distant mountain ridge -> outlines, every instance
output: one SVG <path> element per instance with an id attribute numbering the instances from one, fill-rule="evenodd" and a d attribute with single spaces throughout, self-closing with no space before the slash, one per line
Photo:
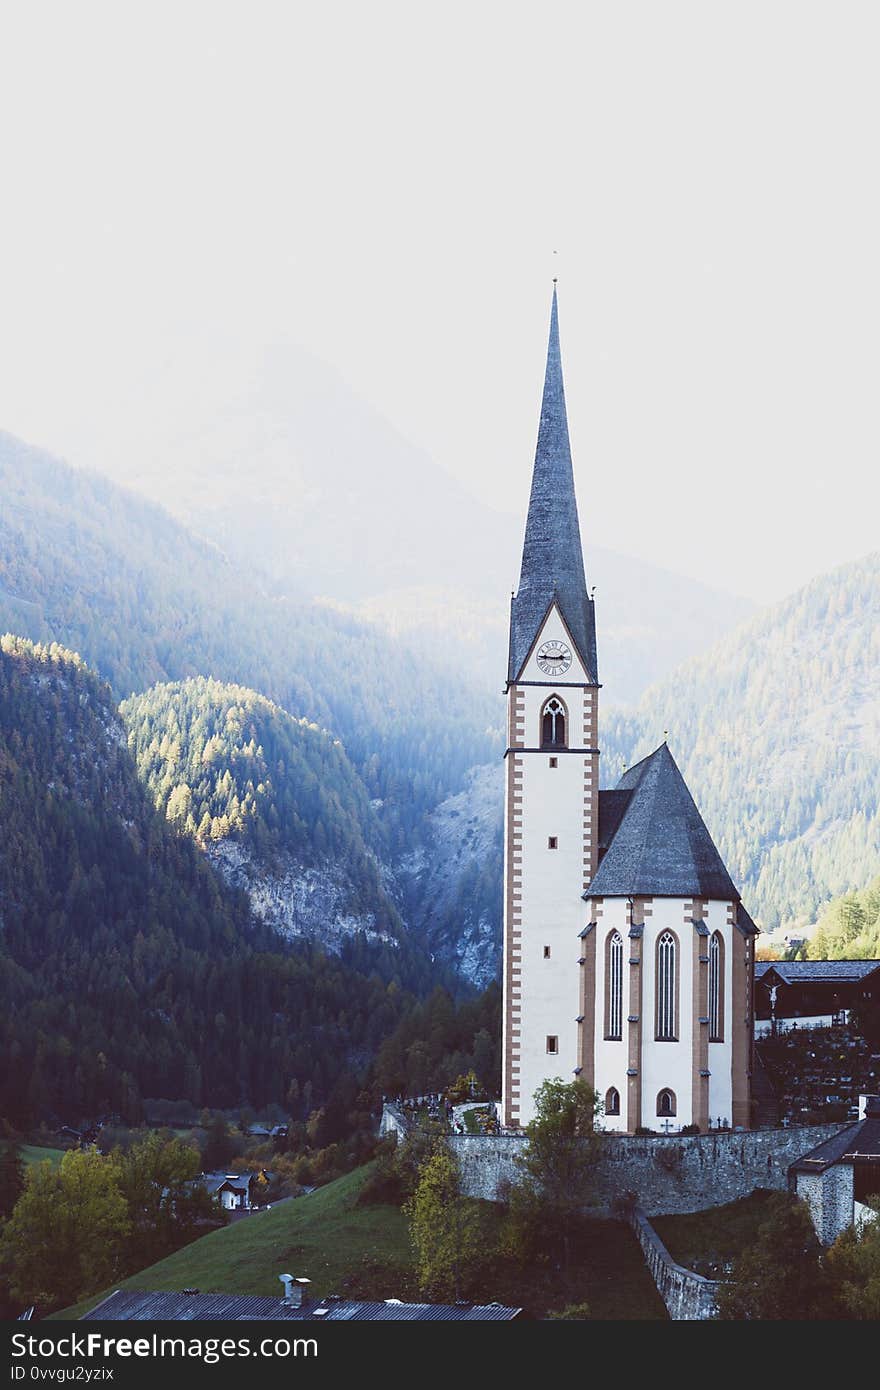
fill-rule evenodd
<path id="1" fill-rule="evenodd" d="M 168 434 L 146 465 L 120 457 L 112 463 L 112 476 L 165 506 L 192 531 L 218 545 L 239 567 L 264 573 L 279 593 L 314 597 L 417 640 L 420 646 L 494 690 L 507 669 L 508 594 L 518 575 L 528 495 L 504 498 L 502 511 L 487 506 L 403 436 L 330 367 L 302 349 L 287 345 L 247 359 L 224 397 L 190 408 L 185 427 Z M 582 495 L 581 517 L 588 584 L 597 586 L 601 677 L 616 703 L 633 703 L 650 685 L 754 611 L 754 603 L 612 550 L 620 520 L 591 514 Z M 535 439 L 523 439 L 522 459 L 530 460 Z M 589 465 L 577 468 L 582 488 L 589 479 Z"/>

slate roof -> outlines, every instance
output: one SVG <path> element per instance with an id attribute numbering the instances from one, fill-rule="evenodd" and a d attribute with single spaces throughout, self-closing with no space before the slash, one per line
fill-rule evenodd
<path id="1" fill-rule="evenodd" d="M 876 1097 L 868 1097 L 865 1118 L 858 1122 L 843 1129 L 811 1150 L 791 1165 L 789 1171 L 805 1173 L 823 1172 L 829 1167 L 837 1163 L 855 1164 L 861 1161 L 880 1161 L 880 1100 Z"/>
<path id="2" fill-rule="evenodd" d="M 599 791 L 599 824 L 597 845 L 600 855 L 607 850 L 617 831 L 624 813 L 632 796 L 632 792 L 628 790 L 609 789 Z"/>
<path id="3" fill-rule="evenodd" d="M 812 961 L 787 961 L 757 962 L 755 966 L 755 979 L 761 981 L 771 970 L 783 984 L 831 983 L 857 983 L 880 968 L 880 960 L 816 960 Z"/>
<path id="4" fill-rule="evenodd" d="M 125 1289 L 116 1291 L 83 1316 L 82 1320 L 169 1320 L 173 1321 L 208 1320 L 264 1321 L 269 1320 L 312 1322 L 363 1320 L 380 1321 L 510 1321 L 520 1316 L 522 1310 L 497 1304 L 479 1305 L 453 1305 L 369 1302 L 335 1299 L 323 1301 L 311 1297 L 298 1307 L 286 1305 L 282 1298 L 213 1293 L 150 1292 Z"/>
<path id="5" fill-rule="evenodd" d="M 235 1190 L 245 1191 L 248 1183 L 248 1174 L 229 1174 L 213 1173 L 203 1176 L 200 1185 L 204 1187 L 208 1193 L 214 1194 L 227 1184 Z"/>
<path id="6" fill-rule="evenodd" d="M 543 397 L 518 591 L 511 601 L 509 681 L 517 679 L 554 598 L 558 604 L 579 653 L 593 680 L 598 681 L 594 605 L 587 593 L 567 421 L 559 337 L 557 297 L 554 286 Z"/>
<path id="7" fill-rule="evenodd" d="M 759 936 L 760 930 L 755 923 L 741 901 L 737 905 L 737 910 L 736 925 L 742 934 L 748 936 Z"/>
<path id="8" fill-rule="evenodd" d="M 726 869 L 666 743 L 623 775 L 614 792 L 630 793 L 624 805 L 622 797 L 600 799 L 600 845 L 604 833 L 601 822 L 604 806 L 611 818 L 620 817 L 585 897 L 639 895 L 686 897 L 695 896 L 739 902 L 740 896 Z"/>

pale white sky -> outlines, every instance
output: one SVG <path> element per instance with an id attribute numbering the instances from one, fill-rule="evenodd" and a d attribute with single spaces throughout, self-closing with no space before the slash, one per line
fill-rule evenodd
<path id="1" fill-rule="evenodd" d="M 554 251 L 558 250 L 561 326 L 581 514 L 586 537 L 739 592 L 767 599 L 877 545 L 880 321 L 878 174 L 880 8 L 873 4 L 762 0 L 597 4 L 371 3 L 44 3 L 21 0 L 0 7 L 0 426 L 84 464 L 142 455 L 223 396 L 244 346 L 294 340 L 338 367 L 357 391 L 484 499 L 523 516 L 535 438 Z"/>

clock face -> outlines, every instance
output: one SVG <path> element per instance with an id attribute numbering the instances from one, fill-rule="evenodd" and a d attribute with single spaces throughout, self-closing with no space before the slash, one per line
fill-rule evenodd
<path id="1" fill-rule="evenodd" d="M 557 676 L 567 672 L 572 663 L 572 655 L 570 649 L 561 641 L 552 639 L 542 644 L 537 653 L 537 662 L 542 672 L 552 676 Z"/>

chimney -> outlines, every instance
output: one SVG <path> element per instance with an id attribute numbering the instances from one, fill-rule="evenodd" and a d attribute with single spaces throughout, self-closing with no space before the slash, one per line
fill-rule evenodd
<path id="1" fill-rule="evenodd" d="M 278 1279 L 283 1283 L 285 1291 L 283 1301 L 287 1307 L 297 1307 L 301 1306 L 311 1280 L 304 1278 L 295 1278 L 289 1274 L 280 1274 Z"/>

